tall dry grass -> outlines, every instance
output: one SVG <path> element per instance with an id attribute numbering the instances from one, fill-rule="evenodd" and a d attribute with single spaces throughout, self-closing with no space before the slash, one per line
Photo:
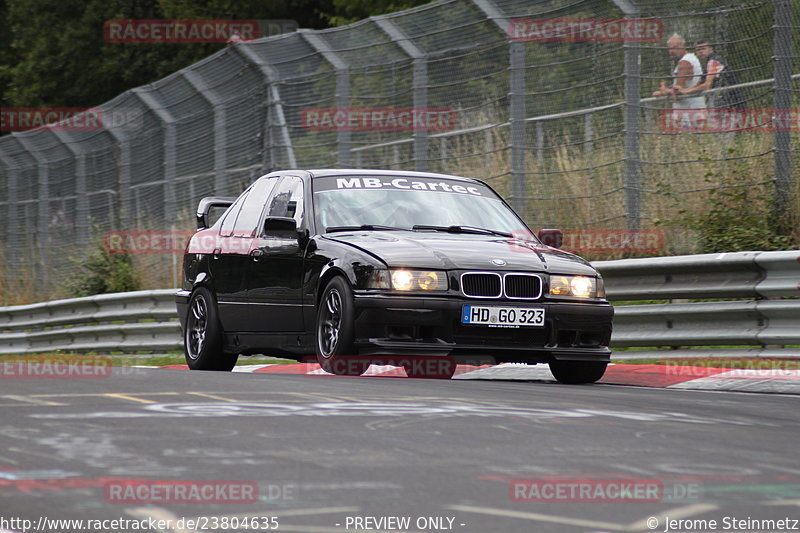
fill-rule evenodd
<path id="1" fill-rule="evenodd" d="M 688 218 L 709 212 L 711 192 L 723 188 L 747 188 L 750 208 L 761 216 L 768 217 L 773 205 L 774 177 L 773 134 L 769 132 L 644 134 L 640 139 L 641 157 L 639 191 L 641 229 L 662 229 L 665 246 L 662 255 L 688 254 L 701 252 L 701 236 L 689 227 Z M 566 135 L 561 145 L 540 151 L 530 148 L 526 154 L 526 220 L 533 228 L 548 226 L 569 230 L 586 229 L 626 229 L 626 193 L 623 137 L 619 135 L 593 144 L 590 148 Z M 511 194 L 510 159 L 507 131 L 497 129 L 492 145 L 506 148 L 489 154 L 484 153 L 482 139 L 464 135 L 448 145 L 449 160 L 444 167 L 447 172 L 474 177 L 501 176 L 491 183 L 506 197 Z M 797 222 L 800 211 L 797 188 L 794 183 L 787 212 L 791 220 Z M 615 259 L 625 254 L 596 254 L 589 259 Z"/>

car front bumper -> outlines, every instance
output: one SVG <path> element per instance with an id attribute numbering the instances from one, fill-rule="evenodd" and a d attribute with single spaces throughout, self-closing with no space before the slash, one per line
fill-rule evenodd
<path id="1" fill-rule="evenodd" d="M 452 356 L 461 361 L 494 363 L 505 362 L 520 362 L 531 363 L 567 360 L 609 361 L 611 352 L 609 345 L 612 327 L 613 307 L 605 302 L 561 302 L 543 301 L 529 302 L 398 296 L 356 293 L 355 298 L 355 328 L 356 346 L 360 354 L 369 355 L 390 354 L 397 355 Z M 540 308 L 545 309 L 545 325 L 540 327 L 527 326 L 512 328 L 461 324 L 462 305 L 483 305 Z"/>

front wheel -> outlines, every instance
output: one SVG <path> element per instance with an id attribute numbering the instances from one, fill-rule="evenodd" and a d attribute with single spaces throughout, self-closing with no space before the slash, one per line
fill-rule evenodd
<path id="1" fill-rule="evenodd" d="M 216 304 L 211 292 L 206 287 L 199 287 L 193 293 L 189 301 L 188 312 L 184 334 L 184 349 L 186 362 L 190 369 L 197 370 L 231 371 L 236 363 L 238 356 L 226 354 L 222 350 L 223 332 L 218 316 Z"/>
<path id="2" fill-rule="evenodd" d="M 351 376 L 361 376 L 371 364 L 355 356 L 354 341 L 354 307 L 352 290 L 348 282 L 341 277 L 337 276 L 330 280 L 323 292 L 317 315 L 316 338 L 316 351 L 317 359 L 321 367 L 327 372 L 338 375 Z"/>
<path id="3" fill-rule="evenodd" d="M 560 383 L 569 384 L 580 384 L 593 383 L 599 380 L 603 376 L 608 364 L 607 362 L 591 361 L 553 361 L 548 364 L 552 374 Z"/>

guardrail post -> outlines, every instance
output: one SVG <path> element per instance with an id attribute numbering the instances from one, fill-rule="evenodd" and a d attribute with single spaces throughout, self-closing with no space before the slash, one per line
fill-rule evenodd
<path id="1" fill-rule="evenodd" d="M 270 162 L 270 168 L 275 169 L 282 167 L 279 158 L 275 156 L 273 150 L 276 144 L 272 142 L 272 127 L 278 127 L 282 141 L 282 145 L 286 152 L 286 161 L 289 168 L 297 168 L 297 163 L 284 111 L 279 89 L 277 85 L 279 76 L 273 67 L 253 50 L 246 42 L 230 44 L 230 49 L 237 53 L 246 64 L 254 65 L 260 73 L 268 90 L 268 103 L 270 111 L 267 118 L 264 139 L 265 144 L 269 142 Z M 275 120 L 271 119 L 271 110 L 274 110 Z M 265 145 L 264 155 L 268 152 Z"/>
<path id="2" fill-rule="evenodd" d="M 174 183 L 177 176 L 176 157 L 176 139 L 175 124 L 176 120 L 171 113 L 160 105 L 153 96 L 142 88 L 134 88 L 131 92 L 139 98 L 145 106 L 149 108 L 158 118 L 162 122 L 164 134 L 164 205 L 163 223 L 171 219 L 175 216 L 177 203 L 175 193 Z"/>
<path id="3" fill-rule="evenodd" d="M 640 86 L 641 72 L 641 52 L 639 42 L 626 39 L 624 43 L 624 153 L 624 169 L 625 211 L 626 225 L 627 229 L 638 229 L 640 225 L 640 192 L 641 188 L 640 177 L 641 172 L 640 165 L 640 108 L 641 90 Z M 626 19 L 639 17 L 639 9 L 632 0 L 613 0 L 614 4 L 622 11 Z"/>
<path id="4" fill-rule="evenodd" d="M 788 121 L 791 109 L 792 89 L 792 0 L 774 0 L 774 76 L 775 84 L 773 117 L 776 113 L 781 115 L 779 127 L 775 128 L 774 139 L 775 145 L 774 150 L 775 182 L 773 215 L 776 223 L 781 230 L 786 231 L 790 229 L 784 219 L 790 194 L 792 163 L 791 128 L 784 126 Z"/>
<path id="5" fill-rule="evenodd" d="M 332 50 L 328 43 L 324 40 L 323 36 L 310 30 L 299 30 L 299 32 L 309 45 L 324 57 L 333 67 L 336 73 L 336 104 L 338 108 L 343 109 L 350 106 L 350 92 L 349 69 L 347 64 L 341 56 Z M 345 168 L 350 166 L 350 154 L 352 134 L 348 129 L 340 129 L 337 133 L 338 155 L 338 165 Z"/>
<path id="6" fill-rule="evenodd" d="M 212 109 L 214 114 L 214 195 L 226 195 L 228 190 L 226 176 L 227 161 L 226 144 L 227 135 L 226 110 L 223 104 L 223 99 L 208 87 L 201 75 L 188 68 L 180 70 L 184 78 L 192 87 L 209 105 Z M 192 197 L 191 201 L 198 201 Z"/>
<path id="7" fill-rule="evenodd" d="M 396 25 L 384 15 L 371 17 L 372 21 L 400 47 L 406 55 L 413 59 L 412 74 L 413 108 L 418 109 L 425 109 L 428 104 L 427 94 L 428 90 L 427 59 L 426 54 Z M 414 129 L 413 134 L 413 157 L 416 171 L 427 171 L 429 167 L 428 144 L 428 131 Z"/>
<path id="8" fill-rule="evenodd" d="M 89 225 L 89 205 L 87 191 L 86 158 L 85 150 L 81 144 L 74 141 L 69 132 L 60 130 L 56 127 L 49 130 L 72 154 L 75 159 L 76 166 L 75 171 L 75 183 L 76 205 L 75 222 L 77 242 L 79 246 L 88 245 L 90 236 Z"/>
<path id="9" fill-rule="evenodd" d="M 40 154 L 29 140 L 22 134 L 14 134 L 13 136 L 19 143 L 36 161 L 38 174 L 37 178 L 38 190 L 36 225 L 35 233 L 39 260 L 35 262 L 37 284 L 40 289 L 44 288 L 47 280 L 46 269 L 49 263 L 49 248 L 48 243 L 49 231 L 49 170 L 48 161 Z"/>

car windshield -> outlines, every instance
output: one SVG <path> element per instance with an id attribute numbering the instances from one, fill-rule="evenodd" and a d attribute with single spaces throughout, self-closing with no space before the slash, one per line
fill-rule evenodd
<path id="1" fill-rule="evenodd" d="M 333 176 L 314 179 L 314 197 L 317 223 L 320 231 L 324 232 L 328 228 L 342 228 L 371 226 L 375 229 L 395 228 L 400 229 L 428 229 L 475 230 L 479 228 L 504 233 L 518 233 L 526 230 L 522 222 L 499 198 L 491 189 L 479 183 L 431 177 L 359 176 L 345 177 Z"/>

